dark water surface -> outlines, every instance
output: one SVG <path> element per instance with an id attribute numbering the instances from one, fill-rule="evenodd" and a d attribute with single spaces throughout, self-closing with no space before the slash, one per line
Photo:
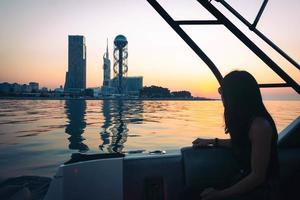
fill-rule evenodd
<path id="1" fill-rule="evenodd" d="M 174 149 L 190 145 L 192 140 L 198 137 L 212 137 L 227 138 L 223 130 L 223 109 L 221 101 L 148 101 L 86 100 L 0 100 L 0 179 L 7 177 L 23 175 L 32 175 L 53 176 L 58 166 L 70 158 L 71 153 L 77 152 L 102 153 L 143 149 L 148 150 L 161 150 Z M 286 127 L 290 122 L 300 115 L 300 101 L 265 101 L 266 106 L 274 118 L 279 131 Z"/>

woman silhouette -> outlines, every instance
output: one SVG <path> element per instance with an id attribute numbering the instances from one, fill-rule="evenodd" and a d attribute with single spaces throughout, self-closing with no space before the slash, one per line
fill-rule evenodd
<path id="1" fill-rule="evenodd" d="M 278 165 L 277 142 L 277 132 L 275 124 L 271 116 L 266 109 L 263 103 L 258 84 L 252 75 L 245 71 L 233 71 L 225 76 L 219 89 L 224 107 L 225 132 L 230 134 L 230 140 L 214 140 L 196 139 L 193 143 L 193 147 L 198 147 L 205 146 L 212 143 L 219 146 L 230 146 L 237 161 L 240 166 L 241 171 L 234 183 L 224 189 L 219 190 L 212 188 L 205 189 L 201 194 L 202 200 L 219 199 L 232 199 L 237 196 L 240 199 L 265 200 L 278 199 L 279 163 Z"/>

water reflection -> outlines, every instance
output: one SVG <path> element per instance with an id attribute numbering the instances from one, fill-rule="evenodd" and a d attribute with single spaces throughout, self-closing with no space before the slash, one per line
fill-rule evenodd
<path id="1" fill-rule="evenodd" d="M 65 113 L 67 117 L 68 121 L 68 123 L 66 127 L 65 132 L 71 136 L 68 139 L 70 143 L 69 145 L 69 149 L 75 150 L 79 150 L 79 152 L 85 152 L 89 150 L 89 147 L 85 144 L 82 142 L 85 140 L 82 136 L 86 127 L 86 121 L 85 117 L 86 109 L 86 101 L 82 100 L 66 100 L 65 103 Z"/>
<path id="2" fill-rule="evenodd" d="M 126 122 L 126 116 L 127 118 L 125 111 L 126 113 L 126 107 L 124 106 L 124 102 L 121 100 L 117 100 L 119 101 L 115 101 L 112 108 L 113 110 L 113 125 L 110 129 L 112 134 L 112 139 L 108 149 L 109 152 L 120 152 L 122 151 L 124 147 L 124 143 L 127 141 L 128 131 L 127 125 Z"/>
<path id="3" fill-rule="evenodd" d="M 101 127 L 100 135 L 101 139 L 103 142 L 99 147 L 100 150 L 104 151 L 104 147 L 108 145 L 109 145 L 110 141 L 110 132 L 109 127 L 110 127 L 112 123 L 111 108 L 111 101 L 107 100 L 103 100 L 101 111 L 102 111 L 104 119 L 103 125 Z"/>
<path id="4" fill-rule="evenodd" d="M 129 135 L 129 130 L 127 126 L 130 123 L 139 124 L 137 123 L 142 123 L 143 119 L 143 101 L 129 101 L 117 100 L 113 101 L 109 100 L 104 100 L 102 106 L 102 111 L 104 119 L 103 125 L 101 127 L 100 133 L 100 137 L 102 141 L 102 145 L 99 145 L 99 149 L 103 151 L 114 152 L 121 152 L 124 147 L 124 143 L 126 142 Z"/>
<path id="5" fill-rule="evenodd" d="M 59 164 L 67 160 L 73 151 L 84 151 L 88 149 L 93 153 L 99 151 L 99 145 L 103 147 L 103 152 L 113 151 L 114 145 L 124 145 L 115 149 L 131 150 L 138 149 L 155 150 L 159 149 L 163 150 L 176 149 L 190 145 L 196 137 L 213 138 L 225 138 L 222 115 L 223 107 L 221 101 L 125 101 L 118 103 L 117 101 L 71 100 L 56 101 L 52 100 L 0 100 L 0 179 L 9 176 L 20 176 L 26 174 L 45 176 L 52 176 Z M 283 130 L 290 122 L 300 115 L 300 101 L 266 101 L 266 106 L 274 118 L 279 131 Z M 127 128 L 126 136 L 118 132 L 118 127 Z M 34 116 L 35 121 L 27 120 L 33 117 L 29 112 L 37 112 Z M 39 130 L 38 134 L 21 137 L 20 136 L 37 132 Z M 73 150 L 67 151 L 65 147 L 69 145 Z M 69 140 L 65 141 L 66 135 Z M 127 140 L 125 144 L 121 143 Z"/>

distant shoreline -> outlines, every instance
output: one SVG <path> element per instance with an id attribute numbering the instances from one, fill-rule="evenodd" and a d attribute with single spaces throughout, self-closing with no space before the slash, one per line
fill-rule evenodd
<path id="1" fill-rule="evenodd" d="M 130 101 L 128 100 L 135 101 L 220 101 L 221 99 L 201 98 L 117 98 L 97 97 L 80 97 L 82 98 L 77 97 L 73 98 L 69 97 L 2 97 L 4 96 L 0 97 L 0 100 L 118 100 L 122 99 L 120 100 Z M 265 99 L 263 100 L 270 101 L 300 101 L 297 99 Z"/>
<path id="2" fill-rule="evenodd" d="M 219 101 L 220 99 L 201 98 L 135 98 L 125 97 L 119 98 L 99 97 L 73 97 L 75 98 L 67 97 L 0 97 L 0 100 L 134 100 L 138 101 L 142 100 L 149 101 Z"/>

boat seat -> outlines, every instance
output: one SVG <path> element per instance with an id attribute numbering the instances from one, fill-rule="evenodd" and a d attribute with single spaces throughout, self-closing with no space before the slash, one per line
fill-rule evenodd
<path id="1" fill-rule="evenodd" d="M 278 143 L 278 148 L 280 167 L 281 177 L 282 181 L 283 181 L 290 178 L 288 177 L 292 177 L 295 172 L 298 171 L 300 172 L 300 117 L 298 117 L 287 127 L 279 134 Z"/>
<path id="2" fill-rule="evenodd" d="M 300 148 L 300 116 L 299 116 L 280 133 L 278 139 L 278 147 L 281 148 Z"/>
<path id="3" fill-rule="evenodd" d="M 229 149 L 221 148 L 203 148 L 195 149 L 191 147 L 186 147 L 181 149 L 183 164 L 184 184 L 187 191 L 195 189 L 199 192 L 203 189 L 209 187 L 217 187 L 226 186 L 238 171 L 238 166 Z M 293 195 L 297 194 L 298 189 L 297 188 L 300 184 L 300 117 L 298 117 L 286 128 L 279 134 L 278 143 L 278 149 L 280 169 L 281 187 L 286 199 L 292 199 Z"/>
<path id="4" fill-rule="evenodd" d="M 199 190 L 209 187 L 223 186 L 227 184 L 230 179 L 231 181 L 233 176 L 237 173 L 239 168 L 236 162 L 233 157 L 230 149 L 220 148 L 201 148 L 197 149 L 190 147 L 186 147 L 181 149 L 183 159 L 183 163 L 185 182 L 185 188 L 196 188 Z"/>
<path id="5" fill-rule="evenodd" d="M 294 196 L 297 195 L 298 197 L 298 193 L 300 182 L 300 117 L 298 117 L 287 127 L 279 134 L 278 141 L 278 149 L 280 168 L 280 174 L 281 190 L 285 199 L 290 200 L 294 199 Z"/>

